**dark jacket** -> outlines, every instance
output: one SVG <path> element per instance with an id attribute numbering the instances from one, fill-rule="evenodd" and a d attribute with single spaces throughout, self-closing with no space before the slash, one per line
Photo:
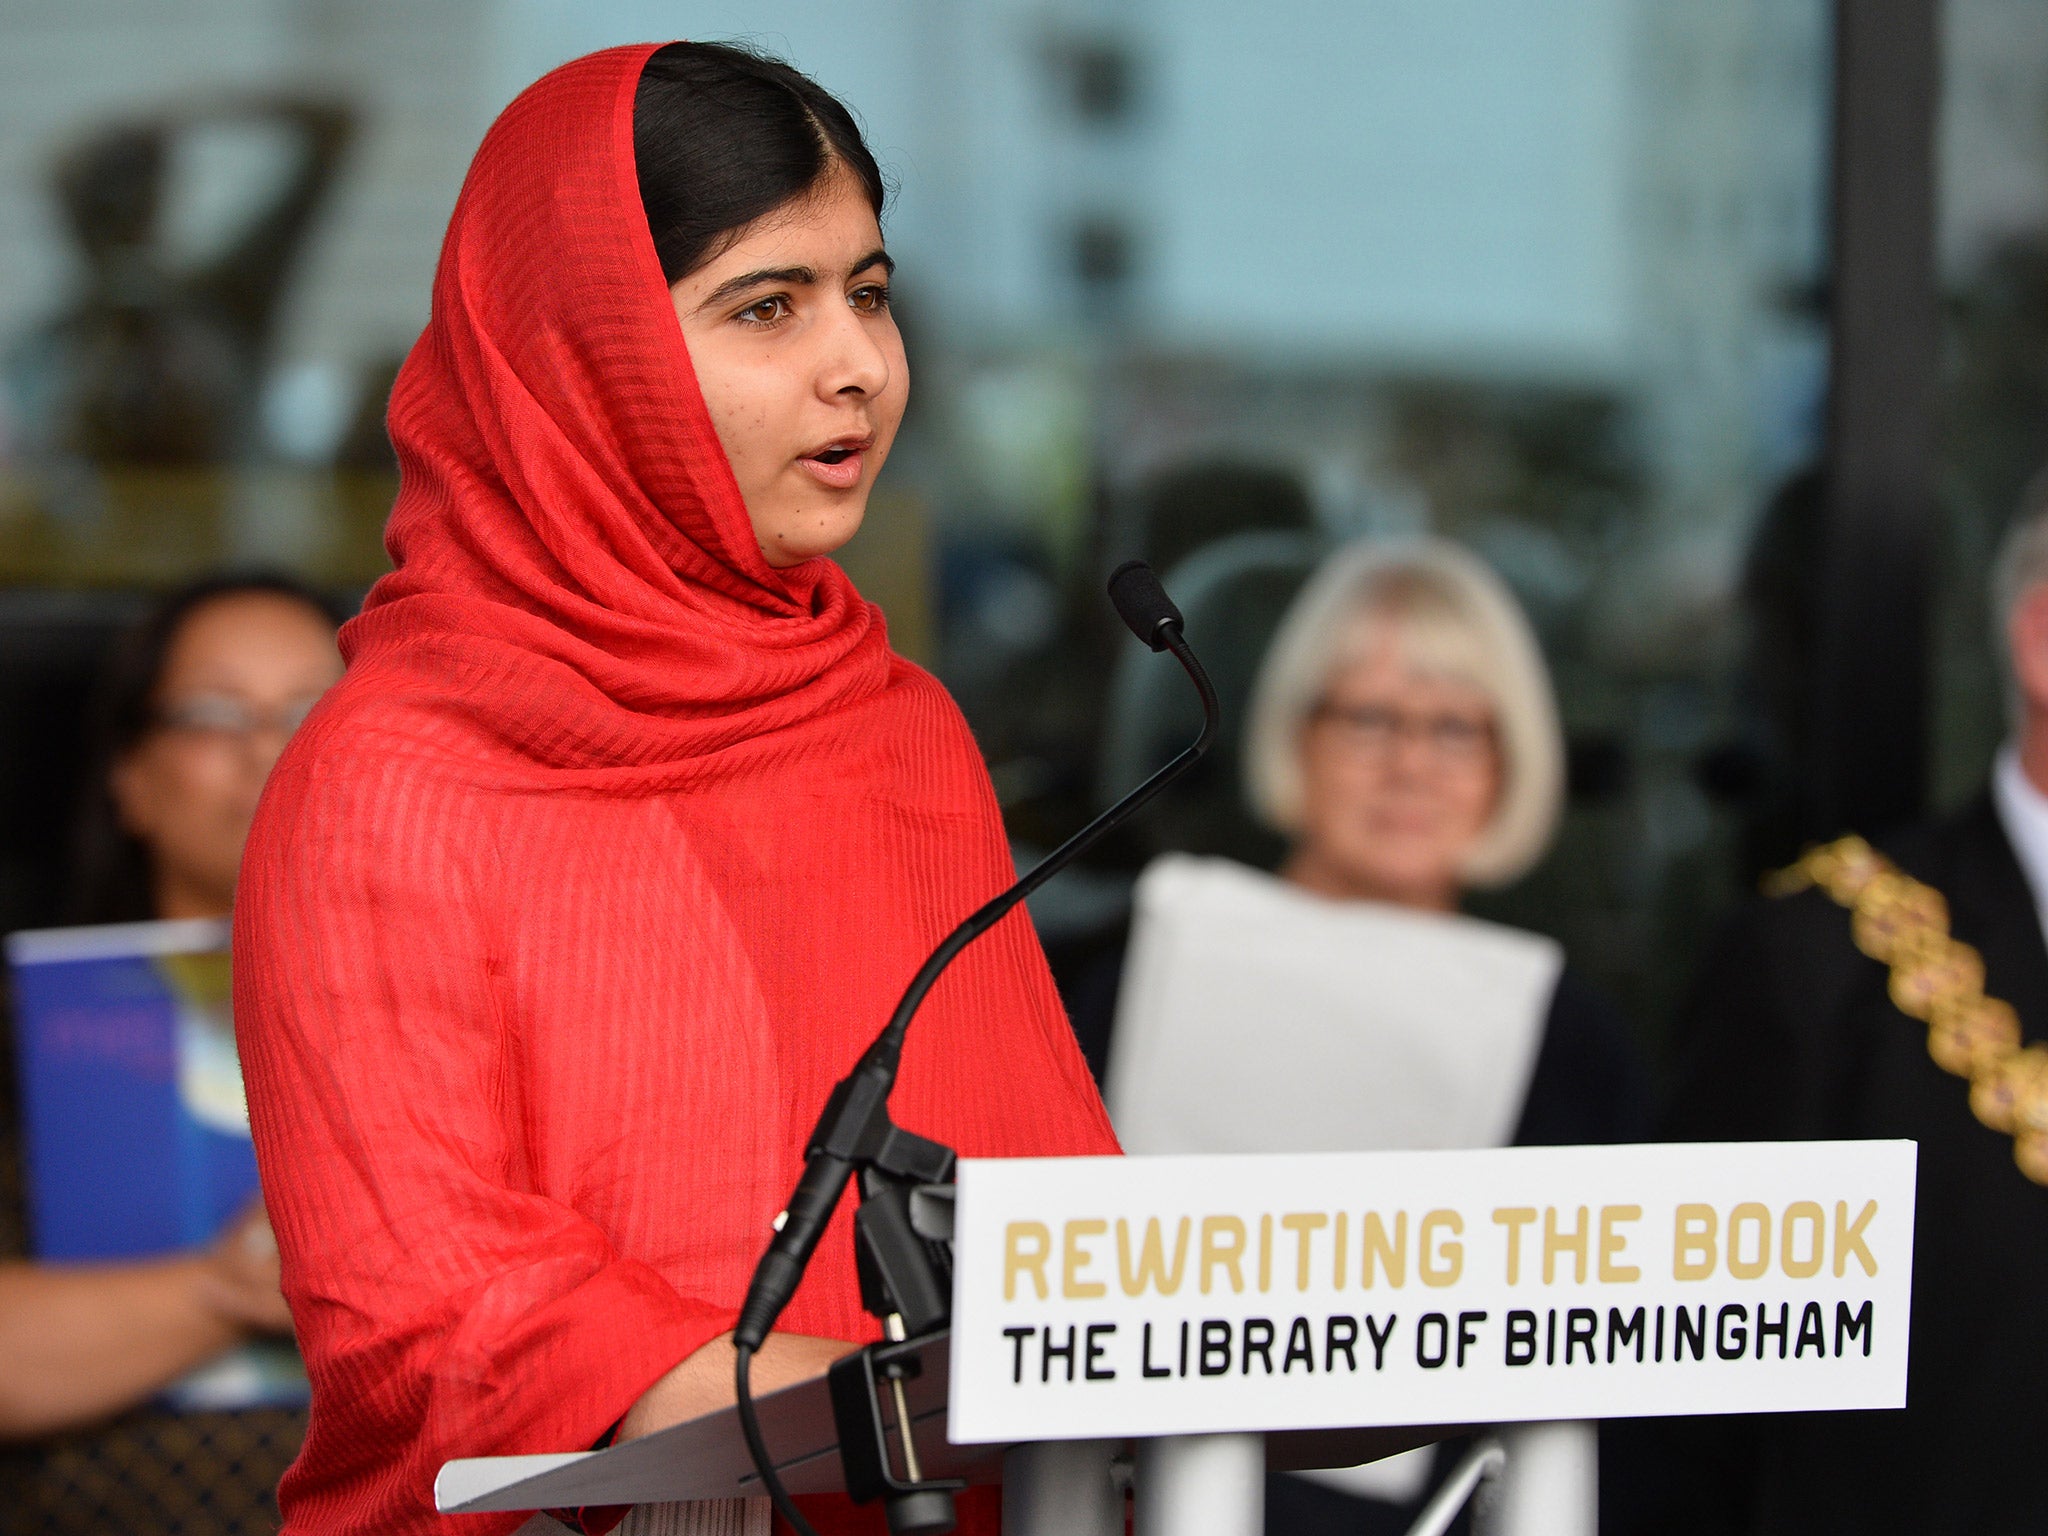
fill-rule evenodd
<path id="1" fill-rule="evenodd" d="M 2014 1165 L 2011 1140 L 1971 1116 L 1966 1082 L 1939 1069 L 1926 1052 L 1927 1026 L 1900 1013 L 1886 996 L 1887 970 L 1855 949 L 1848 913 L 1820 891 L 1749 905 L 1729 925 L 1705 970 L 1681 1036 L 1680 1071 L 1663 1129 L 1668 1140 L 1911 1138 L 1919 1144 L 1908 1406 L 1900 1411 L 1642 1422 L 1610 1440 L 1608 1528 L 1636 1533 L 1969 1533 L 1973 1536 L 2048 1532 L 2048 1483 L 2039 1470 L 2048 1398 L 2048 1189 L 2029 1182 Z M 1987 992 L 2014 1005 L 2030 1042 L 2048 1032 L 2048 954 L 2031 893 L 1987 797 L 1956 818 L 1888 841 L 1883 849 L 1907 872 L 1947 897 L 1953 934 L 1983 952 Z"/>

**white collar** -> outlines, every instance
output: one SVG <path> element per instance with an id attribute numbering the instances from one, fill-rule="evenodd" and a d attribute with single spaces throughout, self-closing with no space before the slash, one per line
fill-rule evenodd
<path id="1" fill-rule="evenodd" d="M 1993 774 L 1993 798 L 1998 817 L 2029 887 L 2044 937 L 2048 942 L 2048 797 L 2030 781 L 2021 765 L 2017 746 L 2009 742 L 1999 752 Z"/>

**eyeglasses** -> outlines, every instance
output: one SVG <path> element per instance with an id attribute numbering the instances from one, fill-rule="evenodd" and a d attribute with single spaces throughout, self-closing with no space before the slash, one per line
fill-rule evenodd
<path id="1" fill-rule="evenodd" d="M 1317 706 L 1311 718 L 1333 728 L 1344 748 L 1361 757 L 1386 758 L 1402 740 L 1414 740 L 1444 761 L 1473 765 L 1483 759 L 1496 744 L 1496 731 L 1491 720 L 1449 712 L 1416 713 L 1381 705 L 1334 705 L 1326 702 Z"/>
<path id="2" fill-rule="evenodd" d="M 222 694 L 199 694 L 161 706 L 153 714 L 154 723 L 158 729 L 214 738 L 246 738 L 265 728 L 289 737 L 304 721 L 322 696 L 316 693 L 299 696 L 273 708 L 261 708 L 235 696 Z"/>

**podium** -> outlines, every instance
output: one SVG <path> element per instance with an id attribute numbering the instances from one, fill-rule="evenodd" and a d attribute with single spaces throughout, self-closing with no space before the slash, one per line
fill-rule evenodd
<path id="1" fill-rule="evenodd" d="M 1384 1153 L 968 1160 L 959 1165 L 949 1328 L 894 1348 L 915 1366 L 901 1387 L 916 1460 L 905 1454 L 896 1409 L 873 1421 L 882 1460 L 908 1476 L 1003 1484 L 1006 1536 L 1120 1536 L 1131 1491 L 1137 1536 L 1261 1536 L 1265 1471 L 1352 1467 L 1490 1425 L 1416 1532 L 1439 1533 L 1472 1485 L 1492 1477 L 1491 1536 L 1592 1536 L 1596 1512 L 1591 1421 L 1611 1417 L 1894 1408 L 1905 1403 L 1916 1148 L 1905 1141 Z M 437 1508 L 455 1513 L 735 1499 L 763 1492 L 730 1408 L 604 1451 L 450 1461 L 435 1482 Z M 758 1398 L 764 1438 L 788 1489 L 807 1494 L 845 1488 L 831 1390 L 821 1377 Z"/>
<path id="2" fill-rule="evenodd" d="M 1241 1523 L 1245 1500 L 1262 1500 L 1264 1471 L 1348 1467 L 1377 1460 L 1463 1432 L 1460 1426 L 1418 1426 L 1246 1435 L 1175 1437 L 1138 1443 L 1097 1440 L 1006 1445 L 954 1445 L 943 1436 L 949 1383 L 948 1338 L 928 1340 L 919 1352 L 922 1371 L 906 1385 L 914 1435 L 927 1475 L 1005 1487 L 1005 1536 L 1122 1536 L 1124 1489 L 1133 1478 L 1149 1483 L 1168 1514 L 1184 1505 L 1203 1512 L 1197 1524 L 1178 1516 L 1164 1526 L 1141 1517 L 1140 1530 L 1172 1530 L 1178 1536 L 1238 1536 L 1258 1529 Z M 737 1413 L 727 1408 L 603 1451 L 462 1459 L 445 1464 L 435 1483 L 436 1508 L 442 1513 L 518 1512 L 583 1506 L 686 1502 L 762 1496 L 761 1484 L 741 1437 Z M 836 1492 L 844 1487 L 826 1378 L 817 1377 L 762 1396 L 756 1404 L 778 1471 L 793 1494 Z M 555 1523 L 533 1521 L 534 1536 Z"/>

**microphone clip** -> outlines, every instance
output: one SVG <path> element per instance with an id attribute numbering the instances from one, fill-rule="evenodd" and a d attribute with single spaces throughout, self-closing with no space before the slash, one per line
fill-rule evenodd
<path id="1" fill-rule="evenodd" d="M 954 1152 L 891 1126 L 892 1167 L 874 1163 L 859 1170 L 861 1202 L 855 1216 L 855 1255 L 863 1306 L 882 1322 L 886 1337 L 834 1362 L 828 1382 L 847 1493 L 857 1504 L 880 1500 L 894 1536 L 938 1536 L 955 1528 L 955 1495 L 966 1485 L 961 1479 L 924 1477 L 906 1385 L 921 1374 L 923 1349 L 944 1338 L 950 1326 Z M 889 1428 L 893 1424 L 901 1470 L 891 1459 Z M 940 1178 L 920 1178 L 943 1165 Z"/>
<path id="2" fill-rule="evenodd" d="M 861 1199 L 854 1217 L 854 1248 L 862 1306 L 882 1323 L 885 1338 L 841 1358 L 829 1369 L 828 1382 L 847 1492 L 857 1504 L 880 1500 L 894 1536 L 935 1536 L 955 1528 L 955 1494 L 966 1485 L 962 1480 L 924 1477 L 906 1385 L 922 1372 L 921 1350 L 946 1334 L 950 1324 L 952 1285 L 952 1215 L 956 1156 L 952 1149 L 896 1127 L 882 1103 L 871 1126 L 873 1151 L 853 1158 Z M 892 1424 L 900 1465 L 891 1458 L 889 1441 Z"/>

